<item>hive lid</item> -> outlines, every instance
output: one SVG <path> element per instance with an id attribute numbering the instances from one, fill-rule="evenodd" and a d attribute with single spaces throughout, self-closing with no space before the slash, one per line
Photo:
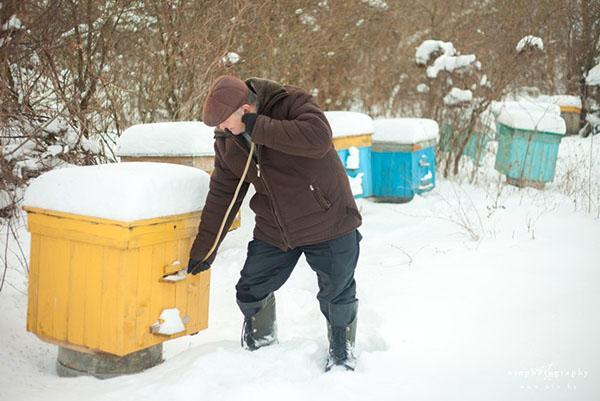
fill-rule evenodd
<path id="1" fill-rule="evenodd" d="M 432 140 L 437 140 L 439 137 L 439 127 L 436 121 L 430 119 L 418 118 L 397 118 L 393 119 L 378 119 L 374 121 L 374 129 L 373 142 L 388 142 L 400 144 L 414 144 Z"/>
<path id="2" fill-rule="evenodd" d="M 214 128 L 208 126 L 201 122 L 193 121 L 183 122 L 164 122 L 134 125 L 125 130 L 118 140 L 117 145 L 117 156 L 209 156 L 214 155 Z"/>
<path id="3" fill-rule="evenodd" d="M 553 95 L 547 97 L 549 103 L 553 103 L 561 107 L 571 107 L 581 109 L 582 107 L 582 102 L 580 96 L 568 95 Z"/>
<path id="4" fill-rule="evenodd" d="M 519 112 L 520 111 L 524 112 L 529 111 L 536 113 L 540 113 L 559 116 L 561 112 L 559 104 L 552 102 L 548 97 L 545 101 L 532 101 L 528 100 L 506 101 L 493 101 L 491 105 L 491 111 L 495 116 L 499 116 L 505 110 L 515 111 Z"/>
<path id="5" fill-rule="evenodd" d="M 205 203 L 209 185 L 209 175 L 200 169 L 174 164 L 146 162 L 127 162 L 88 166 L 79 166 L 53 170 L 45 173 L 35 179 L 26 190 L 23 206 L 128 222 L 137 220 L 181 214 L 201 210 Z"/>
<path id="6" fill-rule="evenodd" d="M 373 133 L 373 119 L 366 114 L 357 112 L 343 111 L 328 111 L 324 113 L 332 129 L 333 137 L 356 136 Z"/>
<path id="7" fill-rule="evenodd" d="M 538 111 L 531 109 L 520 110 L 516 109 L 504 108 L 497 117 L 497 122 L 512 128 L 516 129 L 543 132 L 564 135 L 566 131 L 566 125 L 564 119 L 558 115 L 542 111 Z"/>

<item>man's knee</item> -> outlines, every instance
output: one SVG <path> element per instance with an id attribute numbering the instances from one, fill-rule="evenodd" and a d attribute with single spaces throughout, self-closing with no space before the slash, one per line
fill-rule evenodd
<path id="1" fill-rule="evenodd" d="M 242 302 L 254 302 L 264 298 L 264 297 L 280 288 L 289 277 L 300 255 L 291 251 L 285 252 L 276 247 L 254 238 L 248 245 L 247 259 L 240 274 L 240 278 L 236 286 L 236 295 L 238 300 Z"/>

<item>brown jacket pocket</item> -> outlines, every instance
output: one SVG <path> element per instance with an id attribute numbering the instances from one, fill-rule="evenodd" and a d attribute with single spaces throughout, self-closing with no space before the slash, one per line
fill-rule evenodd
<path id="1" fill-rule="evenodd" d="M 315 183 L 309 185 L 309 187 L 315 198 L 319 204 L 324 210 L 328 210 L 331 206 L 331 203 L 326 199 L 321 190 Z"/>

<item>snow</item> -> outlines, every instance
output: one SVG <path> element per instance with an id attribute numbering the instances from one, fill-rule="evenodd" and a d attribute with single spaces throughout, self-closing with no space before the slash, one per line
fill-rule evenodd
<path id="1" fill-rule="evenodd" d="M 333 137 L 355 136 L 373 133 L 373 119 L 366 114 L 362 113 L 346 111 L 326 111 L 324 113 L 331 127 L 333 133 Z"/>
<path id="2" fill-rule="evenodd" d="M 237 64 L 241 59 L 241 58 L 238 53 L 233 52 L 229 52 L 222 58 L 222 62 L 225 64 L 230 65 Z"/>
<path id="3" fill-rule="evenodd" d="M 56 156 L 61 153 L 63 152 L 63 147 L 60 145 L 51 145 L 47 147 L 47 154 L 52 156 Z"/>
<path id="4" fill-rule="evenodd" d="M 387 3 L 385 1 L 381 0 L 361 0 L 362 3 L 365 3 L 370 7 L 383 11 L 387 10 L 389 7 Z"/>
<path id="5" fill-rule="evenodd" d="M 16 17 L 13 13 L 7 22 L 2 25 L 2 30 L 5 30 L 4 31 L 13 29 L 18 30 L 22 28 L 22 23 L 20 19 Z"/>
<path id="6" fill-rule="evenodd" d="M 170 308 L 162 311 L 158 321 L 154 324 L 157 328 L 156 333 L 166 335 L 172 335 L 180 332 L 185 330 L 184 324 L 180 316 L 180 312 L 178 308 Z"/>
<path id="7" fill-rule="evenodd" d="M 515 99 L 504 102 L 509 105 L 513 103 L 521 104 L 524 108 L 545 108 L 560 115 L 560 107 L 572 107 L 580 109 L 582 108 L 582 102 L 580 96 L 570 95 L 540 95 L 534 97 L 530 96 L 521 95 L 515 96 L 511 96 L 510 99 Z M 493 102 L 497 104 L 499 102 Z"/>
<path id="8" fill-rule="evenodd" d="M 202 209 L 208 192 L 209 176 L 206 172 L 196 168 L 173 164 L 144 162 L 130 162 L 66 168 L 49 171 L 36 178 L 26 190 L 24 204 L 26 206 L 82 215 L 121 221 L 132 221 L 186 213 Z"/>
<path id="9" fill-rule="evenodd" d="M 524 37 L 520 40 L 516 46 L 516 50 L 520 53 L 524 49 L 528 47 L 535 47 L 540 50 L 544 51 L 544 47 L 543 40 L 540 38 L 535 36 L 529 35 Z"/>
<path id="10" fill-rule="evenodd" d="M 81 141 L 81 145 L 84 150 L 90 152 L 90 153 L 99 154 L 101 151 L 97 141 L 91 140 L 86 138 L 82 138 Z"/>
<path id="11" fill-rule="evenodd" d="M 537 101 L 521 100 L 516 101 L 492 101 L 490 108 L 493 114 L 498 115 L 504 110 L 519 111 L 537 113 L 541 113 L 545 115 L 551 115 L 560 116 L 561 111 L 559 105 L 554 103 Z"/>
<path id="12" fill-rule="evenodd" d="M 471 90 L 463 90 L 459 88 L 453 87 L 447 95 L 443 98 L 444 104 L 451 106 L 457 105 L 465 103 L 469 103 L 472 101 L 473 97 Z"/>
<path id="13" fill-rule="evenodd" d="M 426 65 L 430 60 L 433 53 L 442 53 L 434 60 L 433 64 L 427 67 L 426 72 L 427 77 L 431 79 L 437 78 L 440 71 L 446 71 L 450 73 L 474 65 L 477 69 L 481 69 L 481 63 L 476 60 L 476 56 L 472 54 L 466 55 L 458 55 L 456 50 L 451 42 L 445 42 L 437 40 L 424 40 L 416 51 L 415 60 L 418 65 Z"/>
<path id="14" fill-rule="evenodd" d="M 58 117 L 48 122 L 45 128 L 45 131 L 53 134 L 57 134 L 63 131 L 64 131 L 68 130 L 69 126 L 68 122 L 63 118 L 62 117 Z"/>
<path id="15" fill-rule="evenodd" d="M 549 103 L 557 104 L 561 107 L 573 107 L 581 109 L 582 107 L 582 102 L 580 96 L 568 95 L 555 95 L 549 96 L 543 95 L 539 97 L 538 96 L 538 100 L 543 102 L 545 101 Z"/>
<path id="16" fill-rule="evenodd" d="M 586 115 L 586 121 L 587 121 L 592 125 L 590 126 L 595 127 L 595 129 L 600 130 L 600 117 L 597 116 L 593 114 L 590 113 Z"/>
<path id="17" fill-rule="evenodd" d="M 3 189 L 0 189 L 0 209 L 2 209 L 6 207 L 11 205 L 13 201 L 12 201 L 10 193 Z"/>
<path id="18" fill-rule="evenodd" d="M 442 55 L 437 58 L 431 66 L 427 67 L 427 71 L 426 71 L 428 78 L 436 78 L 440 71 L 452 72 L 456 70 L 462 69 L 476 62 L 476 56 L 471 54 L 471 55 L 450 56 L 446 55 Z"/>
<path id="19" fill-rule="evenodd" d="M 426 65 L 429 61 L 433 53 L 438 52 L 449 55 L 454 55 L 456 51 L 452 43 L 453 42 L 446 42 L 438 40 L 425 40 L 419 46 L 416 51 L 415 60 L 418 65 Z"/>
<path id="20" fill-rule="evenodd" d="M 430 89 L 428 85 L 424 83 L 421 83 L 416 86 L 416 88 L 417 92 L 421 93 L 425 93 L 429 92 Z"/>
<path id="21" fill-rule="evenodd" d="M 364 194 L 363 193 L 363 186 L 362 182 L 364 174 L 365 173 L 361 172 L 356 175 L 357 176 L 352 177 L 348 175 L 348 178 L 352 194 L 355 196 Z"/>
<path id="22" fill-rule="evenodd" d="M 360 166 L 360 153 L 358 148 L 354 146 L 350 146 L 348 150 L 348 155 L 346 159 L 346 163 L 345 165 L 346 169 L 355 170 L 359 168 Z"/>
<path id="23" fill-rule="evenodd" d="M 203 122 L 160 122 L 156 123 L 134 125 L 125 130 L 117 142 L 117 156 L 207 156 L 214 155 L 214 128 L 206 126 Z"/>
<path id="24" fill-rule="evenodd" d="M 209 327 L 194 336 L 184 336 L 164 343 L 164 363 L 142 373 L 105 380 L 82 377 L 68 379 L 55 377 L 56 347 L 26 332 L 27 300 L 27 269 L 19 261 L 17 243 L 9 235 L 8 250 L 7 280 L 0 294 L 0 400 L 21 401 L 50 400 L 79 401 L 84 393 L 86 400 L 186 401 L 199 395 L 204 400 L 302 400 L 387 401 L 408 400 L 491 401 L 524 400 L 536 401 L 595 400 L 600 392 L 600 382 L 594 378 L 600 369 L 598 306 L 600 302 L 600 206 L 597 201 L 600 188 L 600 136 L 584 139 L 576 136 L 562 138 L 557 165 L 557 178 L 543 191 L 506 186 L 487 158 L 476 186 L 465 183 L 464 176 L 449 181 L 438 176 L 436 188 L 406 204 L 384 204 L 365 199 L 357 200 L 363 217 L 361 252 L 356 274 L 359 303 L 356 372 L 322 372 L 327 350 L 326 327 L 315 296 L 318 290 L 316 277 L 303 256 L 289 279 L 276 294 L 279 343 L 252 353 L 240 348 L 241 314 L 236 304 L 234 286 L 247 253 L 247 243 L 252 237 L 255 218 L 248 205 L 250 192 L 243 205 L 241 228 L 226 235 L 211 271 Z M 25 254 L 29 253 L 30 239 L 23 217 L 15 226 Z M 592 212 L 587 212 L 588 165 L 594 160 L 591 170 Z M 570 183 L 576 184 L 572 194 L 561 189 Z M 6 226 L 0 226 L 0 238 L 6 238 Z"/>
<path id="25" fill-rule="evenodd" d="M 600 64 L 598 64 L 588 71 L 587 75 L 586 76 L 586 84 L 589 86 L 600 86 Z"/>
<path id="26" fill-rule="evenodd" d="M 547 132 L 564 135 L 566 131 L 566 125 L 564 119 L 558 115 L 553 114 L 542 111 L 530 110 L 520 110 L 504 108 L 497 117 L 497 122 L 516 129 Z"/>
<path id="27" fill-rule="evenodd" d="M 439 128 L 437 122 L 431 119 L 417 118 L 398 118 L 394 119 L 376 119 L 374 122 L 375 131 L 373 137 L 373 142 L 390 142 L 400 144 L 415 144 L 431 140 L 437 140 L 439 137 Z"/>

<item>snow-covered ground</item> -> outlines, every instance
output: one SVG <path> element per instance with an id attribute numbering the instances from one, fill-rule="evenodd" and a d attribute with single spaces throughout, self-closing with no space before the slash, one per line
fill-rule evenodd
<path id="1" fill-rule="evenodd" d="M 82 399 L 141 400 L 399 400 L 597 400 L 600 395 L 600 322 L 597 317 L 600 305 L 600 135 L 592 148 L 594 162 L 589 169 L 591 138 L 564 138 L 555 181 L 544 191 L 503 186 L 489 156 L 478 173 L 476 186 L 461 180 L 439 180 L 435 190 L 406 204 L 383 204 L 360 200 L 363 217 L 361 258 L 356 273 L 360 303 L 357 343 L 358 371 L 322 373 L 326 348 L 326 328 L 315 298 L 317 288 L 316 277 L 303 259 L 277 296 L 280 344 L 254 352 L 240 349 L 241 315 L 236 306 L 234 289 L 251 234 L 253 217 L 245 202 L 242 228 L 228 235 L 212 268 L 210 328 L 194 336 L 177 339 L 165 344 L 164 363 L 143 373 L 101 381 L 90 377 L 63 379 L 55 375 L 56 346 L 45 344 L 26 330 L 26 277 L 17 257 L 19 250 L 12 239 L 7 280 L 0 295 L 0 400 L 78 400 Z M 23 225 L 18 232 L 27 253 L 28 235 Z M 6 228 L 1 229 L 3 246 Z"/>

